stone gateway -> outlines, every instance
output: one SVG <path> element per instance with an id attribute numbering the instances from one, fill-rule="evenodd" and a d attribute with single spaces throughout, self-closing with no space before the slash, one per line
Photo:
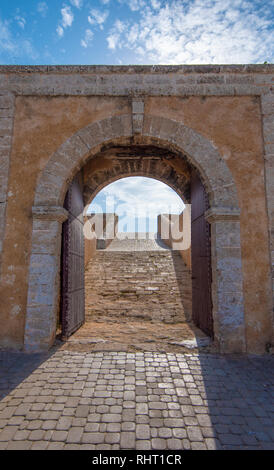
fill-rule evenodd
<path id="1" fill-rule="evenodd" d="M 193 202 L 193 174 L 201 182 L 207 203 L 200 215 L 210 227 L 210 286 L 214 339 L 221 353 L 265 353 L 273 342 L 273 280 L 271 276 L 274 257 L 274 164 L 274 65 L 213 66 L 0 66 L 0 163 L 0 248 L 1 278 L 0 347 L 36 352 L 50 348 L 55 340 L 62 290 L 60 280 L 62 226 L 70 214 L 64 207 L 65 196 L 74 178 L 81 173 L 83 204 L 88 204 L 102 188 L 111 182 L 126 176 L 148 176 L 168 183 L 188 204 Z M 200 295 L 201 288 L 195 287 L 195 296 Z"/>

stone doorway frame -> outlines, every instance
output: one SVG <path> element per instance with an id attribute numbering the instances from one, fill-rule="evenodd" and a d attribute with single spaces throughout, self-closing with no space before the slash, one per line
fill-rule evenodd
<path id="1" fill-rule="evenodd" d="M 60 258 L 62 223 L 68 215 L 63 207 L 64 199 L 69 183 L 88 160 L 97 154 L 104 145 L 121 143 L 130 139 L 136 143 L 150 143 L 176 150 L 187 157 L 188 161 L 199 173 L 209 196 L 210 207 L 206 214 L 206 218 L 211 225 L 212 249 L 212 292 L 214 335 L 220 351 L 224 353 L 235 352 L 246 352 L 242 270 L 240 238 L 240 213 L 235 182 L 226 164 L 212 143 L 195 131 L 174 120 L 143 114 L 144 106 L 140 99 L 132 101 L 132 114 L 111 117 L 93 123 L 78 131 L 62 144 L 51 157 L 43 170 L 37 183 L 34 204 L 32 212 L 33 217 L 32 244 L 29 269 L 29 283 L 24 340 L 24 350 L 29 351 L 40 351 L 49 349 L 54 344 L 60 291 Z M 236 282 L 238 287 L 235 292 Z"/>

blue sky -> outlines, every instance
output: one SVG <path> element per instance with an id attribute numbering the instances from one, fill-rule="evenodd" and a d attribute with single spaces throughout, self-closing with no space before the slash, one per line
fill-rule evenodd
<path id="1" fill-rule="evenodd" d="M 142 64 L 224 64 L 273 62 L 274 52 L 274 7 L 273 0 L 26 0 L 0 0 L 0 64 L 53 64 L 111 64 L 115 65 Z M 94 202 L 103 205 L 106 196 L 115 200 L 115 211 L 119 206 L 121 211 L 125 208 L 126 201 L 130 201 L 130 210 L 135 206 L 140 217 L 140 231 L 146 231 L 144 223 L 148 220 L 153 221 L 152 230 L 156 230 L 155 222 L 157 213 L 170 211 L 179 213 L 183 207 L 176 194 L 162 183 L 141 177 L 122 180 L 112 184 L 99 194 Z M 144 213 L 144 207 L 149 208 L 149 215 Z M 126 230 L 130 230 L 132 217 Z"/>
<path id="2" fill-rule="evenodd" d="M 181 198 L 167 185 L 157 180 L 144 177 L 128 177 L 116 181 L 107 186 L 99 192 L 90 205 L 88 212 L 100 213 L 105 212 L 115 212 L 119 217 L 119 224 L 118 229 L 122 232 L 157 232 L 157 215 L 161 213 L 169 213 L 178 214 L 182 212 L 185 206 Z"/>
<path id="3" fill-rule="evenodd" d="M 146 64 L 249 63 L 273 62 L 274 26 L 274 11 L 273 0 L 105 0 L 11 0 L 0 0 L 0 63 L 6 64 Z"/>

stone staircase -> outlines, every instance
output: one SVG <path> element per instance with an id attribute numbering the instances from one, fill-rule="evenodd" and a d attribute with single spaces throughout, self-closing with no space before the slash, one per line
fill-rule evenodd
<path id="1" fill-rule="evenodd" d="M 124 236 L 120 239 L 115 239 L 106 250 L 97 250 L 95 257 L 87 265 L 85 275 L 86 305 L 86 319 L 94 321 L 116 321 L 121 322 L 129 320 L 137 320 L 160 321 L 171 323 L 190 321 L 191 317 L 191 274 L 178 252 L 167 248 L 161 241 L 153 239 L 136 239 Z"/>

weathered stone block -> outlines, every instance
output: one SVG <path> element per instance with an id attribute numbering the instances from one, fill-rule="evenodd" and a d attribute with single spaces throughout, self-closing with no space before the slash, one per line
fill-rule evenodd
<path id="1" fill-rule="evenodd" d="M 265 114 L 274 114 L 274 94 L 272 93 L 262 94 L 261 99 L 262 113 Z"/>
<path id="2" fill-rule="evenodd" d="M 0 109 L 6 109 L 4 110 L 12 109 L 14 105 L 14 99 L 13 95 L 9 94 L 4 94 L 6 95 L 0 95 Z"/>
<path id="3" fill-rule="evenodd" d="M 13 123 L 12 119 L 5 117 L 0 117 L 0 136 L 4 136 L 3 137 L 7 136 L 11 136 L 12 132 Z"/>

